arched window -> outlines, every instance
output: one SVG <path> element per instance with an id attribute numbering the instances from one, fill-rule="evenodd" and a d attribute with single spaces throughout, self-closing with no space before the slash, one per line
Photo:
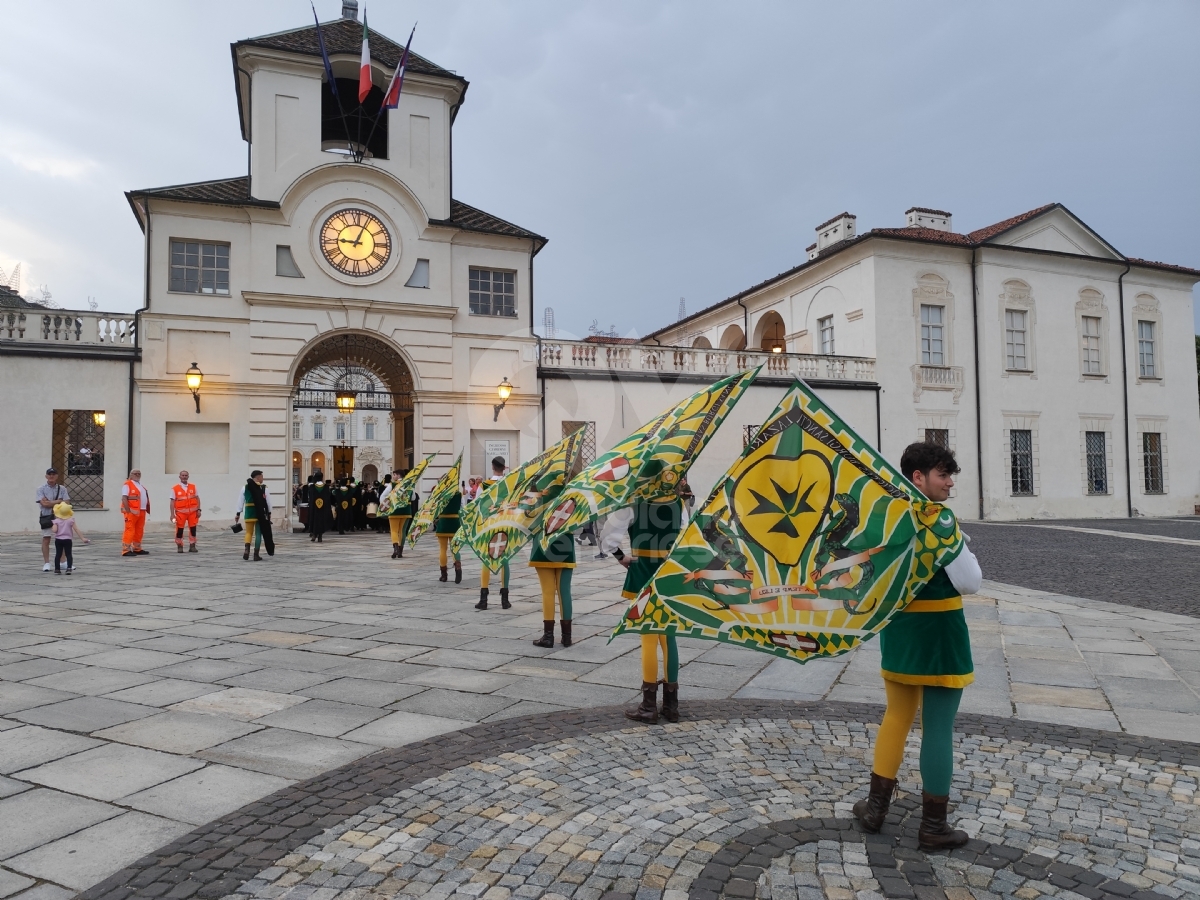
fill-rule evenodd
<path id="1" fill-rule="evenodd" d="M 719 346 L 723 349 L 742 350 L 746 348 L 746 340 L 745 335 L 741 327 L 737 325 L 730 325 L 723 331 Z"/>
<path id="2" fill-rule="evenodd" d="M 763 352 L 782 352 L 786 350 L 785 327 L 783 319 L 778 313 L 773 310 L 763 315 L 758 322 L 756 330 L 757 336 L 756 343 Z"/>
<path id="3" fill-rule="evenodd" d="M 326 461 L 324 453 L 320 451 L 316 451 L 311 455 L 310 462 L 310 474 L 315 475 L 319 473 L 325 477 L 330 477 L 325 474 L 326 466 Z"/>
<path id="4" fill-rule="evenodd" d="M 701 349 L 711 349 L 711 344 L 708 338 L 703 336 L 697 336 L 692 343 L 692 348 Z"/>

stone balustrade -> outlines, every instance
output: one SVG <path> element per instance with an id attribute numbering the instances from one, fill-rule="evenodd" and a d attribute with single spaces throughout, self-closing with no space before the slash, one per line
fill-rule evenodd
<path id="1" fill-rule="evenodd" d="M 874 381 L 875 359 L 868 358 L 813 354 L 778 353 L 743 350 L 662 347 L 645 344 L 613 344 L 573 341 L 546 340 L 542 342 L 539 364 L 542 368 L 565 371 L 626 373 L 694 374 L 721 377 L 761 365 L 763 375 L 773 377 L 796 377 L 807 380 Z"/>
<path id="2" fill-rule="evenodd" d="M 135 319 L 132 314 L 85 311 L 21 309 L 0 309 L 0 341 L 27 344 L 39 343 L 106 346 L 111 347 L 134 347 Z"/>

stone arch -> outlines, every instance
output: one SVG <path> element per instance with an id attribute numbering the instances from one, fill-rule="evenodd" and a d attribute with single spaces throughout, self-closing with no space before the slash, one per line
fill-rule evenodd
<path id="1" fill-rule="evenodd" d="M 691 347 L 697 349 L 711 349 L 711 343 L 707 337 L 703 336 L 697 336 L 693 341 Z"/>
<path id="2" fill-rule="evenodd" d="M 319 450 L 313 452 L 310 458 L 310 475 L 315 475 L 319 472 L 322 476 L 322 481 L 326 477 L 327 467 L 325 454 Z"/>
<path id="3" fill-rule="evenodd" d="M 741 327 L 735 324 L 731 324 L 722 333 L 720 344 L 721 349 L 742 350 L 746 348 L 746 339 L 745 334 Z"/>
<path id="4" fill-rule="evenodd" d="M 782 317 L 776 310 L 770 310 L 760 317 L 755 329 L 755 337 L 754 344 L 764 352 L 773 352 L 777 348 L 781 352 L 786 350 L 786 328 Z"/>
<path id="5" fill-rule="evenodd" d="M 362 467 L 360 480 L 368 484 L 372 484 L 378 480 L 378 469 L 376 464 L 370 463 Z"/>

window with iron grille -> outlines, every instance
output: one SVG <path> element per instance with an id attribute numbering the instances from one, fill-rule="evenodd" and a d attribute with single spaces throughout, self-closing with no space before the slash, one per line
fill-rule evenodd
<path id="1" fill-rule="evenodd" d="M 298 441 L 301 439 L 301 419 L 294 419 L 292 422 L 292 441 Z"/>
<path id="2" fill-rule="evenodd" d="M 941 366 L 945 364 L 944 329 L 944 307 L 935 305 L 924 305 L 920 306 L 921 326 L 921 364 Z"/>
<path id="3" fill-rule="evenodd" d="M 371 441 L 375 441 L 375 433 L 376 423 L 372 422 L 366 422 L 364 428 L 365 436 L 365 440 Z"/>
<path id="4" fill-rule="evenodd" d="M 1161 433 L 1144 432 L 1143 440 L 1144 492 L 1148 494 L 1164 494 L 1162 440 Z"/>
<path id="5" fill-rule="evenodd" d="M 827 316 L 818 320 L 820 347 L 820 353 L 830 355 L 835 354 L 834 343 L 834 321 L 833 316 Z"/>
<path id="6" fill-rule="evenodd" d="M 753 441 L 757 434 L 760 426 L 752 425 L 743 425 L 743 449 Z"/>
<path id="7" fill-rule="evenodd" d="M 925 442 L 935 444 L 946 449 L 950 449 L 949 434 L 949 429 L 927 428 L 924 431 L 924 438 Z"/>
<path id="8" fill-rule="evenodd" d="M 1155 323 L 1151 321 L 1138 321 L 1138 342 L 1139 372 L 1141 378 L 1157 378 L 1155 356 Z"/>
<path id="9" fill-rule="evenodd" d="M 1102 374 L 1101 364 L 1100 335 L 1101 318 L 1092 316 L 1082 316 L 1083 346 L 1083 374 Z"/>
<path id="10" fill-rule="evenodd" d="M 323 440 L 323 427 L 324 423 L 320 421 L 313 421 L 313 440 Z"/>
<path id="11" fill-rule="evenodd" d="M 169 290 L 175 292 L 214 294 L 229 294 L 229 245 L 176 240 L 172 239 L 170 243 L 170 265 Z"/>
<path id="12" fill-rule="evenodd" d="M 469 271 L 469 308 L 471 314 L 497 316 L 516 317 L 515 288 L 515 273 L 472 267 Z"/>
<path id="13" fill-rule="evenodd" d="M 1031 430 L 1013 429 L 1010 433 L 1011 481 L 1011 492 L 1013 496 L 1033 495 L 1033 477 L 1032 434 Z"/>
<path id="14" fill-rule="evenodd" d="M 98 424 L 97 419 L 104 420 L 104 411 L 84 410 L 53 410 L 51 463 L 60 474 L 60 482 L 69 491 L 72 507 L 79 509 L 103 509 L 104 490 L 105 438 L 105 426 Z"/>
<path id="15" fill-rule="evenodd" d="M 1010 370 L 1024 371 L 1028 370 L 1027 349 L 1027 334 L 1026 330 L 1027 312 L 1022 310 L 1005 310 L 1006 339 L 1006 368 Z"/>
<path id="16" fill-rule="evenodd" d="M 1101 431 L 1087 431 L 1085 435 L 1086 461 L 1088 490 L 1089 494 L 1108 494 L 1106 456 L 1106 433 Z"/>
<path id="17" fill-rule="evenodd" d="M 594 461 L 596 457 L 596 434 L 594 421 L 585 421 L 565 420 L 561 422 L 562 436 L 566 437 L 582 427 L 585 429 L 578 459 L 570 474 L 572 477 L 582 471 L 584 467 Z"/>

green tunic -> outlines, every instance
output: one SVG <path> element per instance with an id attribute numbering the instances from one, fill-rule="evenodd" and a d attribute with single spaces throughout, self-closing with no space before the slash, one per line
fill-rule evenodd
<path id="1" fill-rule="evenodd" d="M 248 486 L 243 488 L 243 515 L 242 517 L 244 522 L 250 522 L 257 521 L 257 508 L 254 502 Z"/>
<path id="2" fill-rule="evenodd" d="M 878 633 L 881 647 L 883 677 L 887 680 L 907 684 L 962 688 L 974 682 L 973 665 L 969 635 L 960 594 L 942 567 L 906 608 Z"/>
<path id="3" fill-rule="evenodd" d="M 575 549 L 575 542 L 571 533 L 567 532 L 554 537 L 547 547 L 543 549 L 539 541 L 534 540 L 529 565 L 536 568 L 574 568 L 576 564 Z"/>
<path id="4" fill-rule="evenodd" d="M 635 599 L 649 582 L 668 555 L 681 529 L 682 515 L 682 503 L 678 500 L 654 503 L 639 500 L 634 507 L 634 519 L 628 529 L 632 558 L 623 587 L 622 596 L 627 599 Z"/>
<path id="5" fill-rule="evenodd" d="M 456 493 L 450 499 L 440 513 L 434 524 L 434 531 L 437 536 L 453 536 L 459 529 L 462 498 L 461 493 Z"/>

